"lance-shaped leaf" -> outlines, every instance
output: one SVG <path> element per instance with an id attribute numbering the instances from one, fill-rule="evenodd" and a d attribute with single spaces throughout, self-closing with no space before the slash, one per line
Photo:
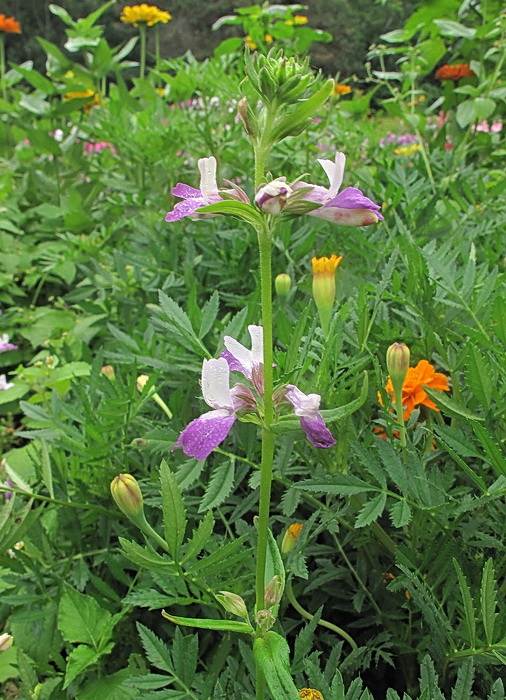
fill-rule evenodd
<path id="1" fill-rule="evenodd" d="M 253 628 L 249 623 L 232 620 L 201 619 L 199 618 L 189 618 L 170 615 L 164 609 L 162 612 L 162 616 L 172 622 L 179 625 L 204 629 L 227 631 L 249 634 L 253 634 L 254 632 Z"/>

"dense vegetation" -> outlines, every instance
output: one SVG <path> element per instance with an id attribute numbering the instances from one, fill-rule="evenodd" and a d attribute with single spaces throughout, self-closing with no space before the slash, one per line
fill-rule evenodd
<path id="1" fill-rule="evenodd" d="M 327 63 L 329 74 L 313 72 L 303 55 L 318 45 L 335 52 L 342 33 L 323 0 L 307 13 L 299 6 L 210 5 L 220 42 L 211 58 L 191 54 L 166 58 L 163 32 L 181 20 L 182 1 L 153 10 L 154 22 L 91 2 L 51 7 L 51 26 L 61 22 L 60 41 L 37 25 L 38 39 L 27 35 L 24 3 L 13 19 L 0 14 L 0 41 L 6 56 L 0 75 L 0 695 L 8 699 L 253 698 L 329 700 L 499 700 L 505 697 L 504 527 L 506 394 L 504 103 L 505 18 L 498 4 L 421 3 L 413 14 L 373 41 L 357 81 L 354 62 Z M 34 40 L 44 53 L 43 65 L 25 62 Z M 354 14 L 356 26 L 368 24 L 366 12 L 386 12 L 388 4 Z"/>

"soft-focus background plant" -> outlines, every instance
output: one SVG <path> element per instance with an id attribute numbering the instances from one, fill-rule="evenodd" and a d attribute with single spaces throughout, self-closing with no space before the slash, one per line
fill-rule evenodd
<path id="1" fill-rule="evenodd" d="M 14 1 L 5 12 L 20 22 L 22 34 L 3 31 L 7 68 L 0 105 L 0 370 L 6 384 L 0 382 L 0 631 L 13 635 L 14 644 L 0 654 L 1 693 L 7 698 L 254 698 L 251 649 L 240 637 L 176 628 L 161 616 L 161 608 L 189 617 L 223 615 L 209 590 L 231 590 L 251 602 L 259 453 L 255 427 L 239 423 L 233 435 L 202 464 L 170 450 L 182 428 L 203 409 L 198 386 L 202 358 L 219 355 L 225 333 L 245 341 L 247 324 L 260 322 L 255 239 L 247 228 L 229 217 L 167 226 L 163 215 L 175 204 L 169 190 L 179 181 L 195 185 L 196 160 L 211 153 L 218 159 L 220 177 L 234 181 L 253 197 L 252 159 L 236 107 L 243 75 L 243 44 L 260 28 L 266 45 L 293 50 L 291 31 L 264 32 L 264 17 L 210 29 L 223 16 L 237 17 L 250 3 L 182 3 L 159 3 L 173 18 L 147 29 L 147 73 L 140 80 L 138 29 L 119 20 L 124 3 L 104 5 L 89 0 L 48 7 Z M 287 14 L 307 17 L 298 25 L 328 33 L 334 39 L 311 44 L 312 64 L 338 80 L 336 90 L 308 130 L 276 147 L 268 166 L 273 175 L 324 183 L 317 159 L 347 153 L 347 180 L 382 204 L 385 219 L 379 226 L 353 229 L 306 217 L 283 221 L 274 249 L 273 274 L 288 273 L 293 281 L 288 296 L 275 299 L 276 373 L 305 390 L 321 393 L 326 410 L 357 400 L 355 412 L 331 424 L 338 446 L 316 453 L 297 435 L 282 436 L 276 462 L 271 527 L 279 543 L 290 523 L 304 523 L 288 562 L 291 596 L 284 600 L 280 624 L 292 649 L 292 672 L 298 688 L 316 687 L 328 698 L 503 699 L 501 675 L 506 654 L 504 605 L 505 379 L 505 252 L 504 103 L 505 20 L 499 3 L 337 3 L 323 0 Z M 170 576 L 165 559 L 148 547 L 111 501 L 108 483 L 120 472 L 133 473 L 141 485 L 150 522 L 161 532 L 160 462 L 166 461 L 185 499 L 189 535 L 207 518 L 209 534 L 181 577 Z M 409 419 L 410 459 L 402 460 L 386 392 L 385 350 L 396 340 L 409 344 L 413 365 L 425 358 L 450 379 L 451 393 L 435 397 L 439 413 L 422 406 Z M 337 301 L 329 335 L 321 333 L 311 295 L 311 257 L 343 255 L 337 274 Z M 318 622 L 320 617 L 348 631 L 355 647 Z M 154 387 L 173 415 L 171 420 L 151 395 Z M 139 373 L 151 377 L 141 393 L 135 383 Z M 232 36 L 231 51 L 213 50 Z"/>

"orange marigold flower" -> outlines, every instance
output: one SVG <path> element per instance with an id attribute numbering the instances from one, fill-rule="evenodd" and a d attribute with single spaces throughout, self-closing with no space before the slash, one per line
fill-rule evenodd
<path id="1" fill-rule="evenodd" d="M 8 17 L 5 15 L 0 13 L 0 32 L 21 34 L 21 30 L 19 22 L 13 17 Z"/>
<path id="2" fill-rule="evenodd" d="M 472 77 L 476 75 L 475 72 L 470 69 L 469 65 L 465 63 L 460 64 L 444 65 L 437 70 L 435 74 L 435 78 L 441 80 L 452 80 L 457 81 L 466 77 Z"/>
<path id="3" fill-rule="evenodd" d="M 149 5 L 142 3 L 141 5 L 125 6 L 119 19 L 125 23 L 129 23 L 136 27 L 140 24 L 151 26 L 160 22 L 165 23 L 172 19 L 170 13 L 160 10 L 158 7 Z"/>
<path id="4" fill-rule="evenodd" d="M 439 410 L 436 405 L 428 396 L 423 387 L 427 386 L 438 391 L 449 391 L 448 379 L 444 374 L 435 372 L 434 367 L 426 360 L 421 360 L 416 367 L 409 367 L 402 389 L 402 404 L 404 408 L 404 421 L 408 419 L 411 413 L 417 405 L 424 405 L 435 410 Z M 385 388 L 394 400 L 394 394 L 392 382 L 390 376 Z M 379 396 L 380 403 L 382 403 L 380 394 Z"/>
<path id="5" fill-rule="evenodd" d="M 317 690 L 308 688 L 304 688 L 299 691 L 299 695 L 301 699 L 306 700 L 324 700 L 323 696 L 321 692 Z"/>
<path id="6" fill-rule="evenodd" d="M 335 83 L 332 94 L 340 96 L 341 95 L 343 95 L 351 93 L 351 88 L 350 86 L 345 84 Z"/>

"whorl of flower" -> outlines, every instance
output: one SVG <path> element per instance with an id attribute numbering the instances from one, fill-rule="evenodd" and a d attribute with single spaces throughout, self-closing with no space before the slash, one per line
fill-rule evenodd
<path id="1" fill-rule="evenodd" d="M 8 17 L 0 12 L 0 32 L 21 34 L 21 30 L 19 22 L 13 17 Z"/>
<path id="2" fill-rule="evenodd" d="M 402 405 L 404 408 L 404 421 L 408 419 L 414 409 L 418 405 L 424 405 L 434 410 L 439 410 L 436 405 L 428 396 L 423 387 L 425 386 L 438 391 L 449 391 L 448 379 L 444 374 L 435 372 L 434 366 L 426 360 L 421 360 L 416 367 L 410 367 L 407 372 L 402 389 Z M 391 379 L 389 378 L 385 388 L 394 400 L 394 391 Z M 382 403 L 380 395 L 379 397 L 380 403 Z"/>
<path id="3" fill-rule="evenodd" d="M 463 78 L 476 76 L 475 71 L 472 71 L 467 63 L 459 63 L 461 64 L 444 65 L 437 70 L 435 74 L 435 78 L 442 81 L 445 80 L 450 80 L 457 81 Z"/>
<path id="4" fill-rule="evenodd" d="M 299 695 L 302 700 L 324 700 L 323 696 L 321 692 L 314 689 L 304 688 L 299 691 Z"/>
<path id="5" fill-rule="evenodd" d="M 351 88 L 350 86 L 345 84 L 335 83 L 332 93 L 334 95 L 345 95 L 351 93 Z"/>
<path id="6" fill-rule="evenodd" d="M 165 23 L 172 19 L 170 13 L 160 10 L 158 7 L 149 5 L 143 3 L 140 5 L 128 6 L 124 6 L 120 19 L 122 22 L 131 24 L 136 27 L 140 24 L 152 26 L 160 22 Z"/>

